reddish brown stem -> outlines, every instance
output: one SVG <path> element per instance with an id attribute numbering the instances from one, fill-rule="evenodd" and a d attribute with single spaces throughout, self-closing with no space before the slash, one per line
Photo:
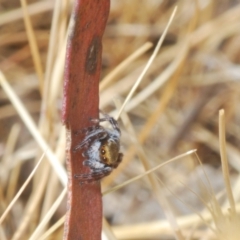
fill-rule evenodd
<path id="1" fill-rule="evenodd" d="M 82 165 L 84 159 L 81 151 L 74 152 L 73 149 L 84 139 L 84 134 L 74 134 L 78 131 L 91 125 L 90 118 L 98 118 L 99 114 L 99 81 L 101 68 L 102 38 L 109 12 L 109 0 L 76 0 L 75 3 L 72 18 L 72 26 L 67 49 L 64 88 L 63 113 L 63 120 L 68 130 L 67 165 L 69 174 L 68 191 L 68 209 L 67 218 L 65 224 L 65 230 L 64 239 L 73 240 L 77 239 L 86 240 L 97 240 L 101 239 L 102 216 L 102 200 L 100 182 L 97 181 L 89 183 L 84 183 L 80 184 L 78 179 L 73 177 L 76 174 L 82 174 L 90 171 L 88 167 Z"/>

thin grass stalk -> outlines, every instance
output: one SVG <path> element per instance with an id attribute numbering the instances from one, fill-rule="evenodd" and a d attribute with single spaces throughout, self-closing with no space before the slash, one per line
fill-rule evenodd
<path id="1" fill-rule="evenodd" d="M 221 158 L 223 175 L 224 176 L 225 186 L 227 192 L 227 196 L 230 204 L 231 211 L 232 211 L 235 216 L 236 214 L 236 212 L 235 203 L 231 187 L 231 184 L 229 174 L 229 170 L 227 156 L 226 145 L 225 126 L 225 118 L 224 111 L 222 108 L 219 112 L 219 141 Z"/>
<path id="2" fill-rule="evenodd" d="M 35 68 L 36 72 L 38 76 L 39 84 L 39 88 L 41 95 L 43 91 L 43 70 L 41 62 L 40 54 L 37 43 L 36 39 L 30 18 L 30 17 L 27 10 L 27 5 L 26 0 L 21 0 L 21 3 L 23 11 L 24 17 L 24 21 L 28 38 L 31 51 Z"/>

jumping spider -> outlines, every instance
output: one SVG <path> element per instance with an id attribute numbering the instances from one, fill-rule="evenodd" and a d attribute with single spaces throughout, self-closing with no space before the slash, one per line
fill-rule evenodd
<path id="1" fill-rule="evenodd" d="M 90 181 L 99 180 L 104 177 L 110 174 L 114 168 L 117 168 L 119 164 L 122 160 L 123 154 L 119 153 L 120 147 L 120 138 L 121 132 L 118 126 L 118 122 L 112 117 L 104 113 L 104 117 L 99 119 L 91 119 L 96 125 L 85 129 L 86 135 L 82 142 L 74 148 L 74 152 L 80 149 L 86 149 L 82 154 L 86 159 L 82 164 L 91 168 L 91 172 L 87 174 L 78 174 L 73 177 L 79 178 L 83 181 Z M 98 124 L 107 120 L 111 125 L 113 129 L 105 128 Z"/>

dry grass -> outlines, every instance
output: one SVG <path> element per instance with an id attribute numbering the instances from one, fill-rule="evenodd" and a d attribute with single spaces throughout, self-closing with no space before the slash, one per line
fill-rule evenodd
<path id="1" fill-rule="evenodd" d="M 174 1 L 162 1 L 156 0 L 142 1 L 112 0 L 110 16 L 103 41 L 103 63 L 100 106 L 102 110 L 115 116 L 149 60 L 159 38 L 162 35 L 176 4 L 178 9 L 159 52 L 129 100 L 120 117 L 124 161 L 111 175 L 102 181 L 104 206 L 103 239 L 163 239 L 222 239 L 236 240 L 240 239 L 239 224 L 240 199 L 239 152 L 238 147 L 240 143 L 239 112 L 240 46 L 239 22 L 240 18 L 240 6 L 235 0 L 213 1 L 184 0 Z M 67 29 L 72 3 L 68 1 L 5 1 L 0 6 L 0 49 L 0 158 L 0 239 L 62 239 L 64 215 L 66 211 L 66 172 L 64 167 L 65 155 L 65 130 L 61 123 L 61 110 L 62 88 Z M 35 171 L 32 179 L 23 192 L 21 188 L 33 169 Z M 197 154 L 189 151 L 197 148 Z M 38 163 L 43 153 L 43 159 Z"/>

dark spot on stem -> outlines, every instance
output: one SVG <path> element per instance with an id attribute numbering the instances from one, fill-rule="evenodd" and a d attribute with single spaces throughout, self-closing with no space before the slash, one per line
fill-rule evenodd
<path id="1" fill-rule="evenodd" d="M 94 74 L 96 70 L 97 66 L 98 57 L 99 53 L 100 43 L 99 38 L 95 36 L 92 41 L 88 49 L 86 60 L 86 63 L 85 68 L 88 74 Z"/>

